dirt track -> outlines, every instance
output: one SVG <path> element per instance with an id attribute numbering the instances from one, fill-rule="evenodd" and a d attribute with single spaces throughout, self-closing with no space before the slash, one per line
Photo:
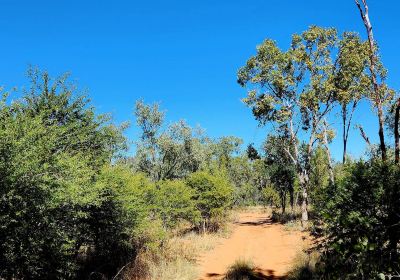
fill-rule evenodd
<path id="1" fill-rule="evenodd" d="M 248 211 L 240 214 L 237 222 L 235 222 L 232 235 L 228 238 L 223 240 L 212 250 L 200 257 L 199 262 L 201 274 L 199 280 L 220 279 L 224 276 L 229 266 L 239 259 L 250 260 L 255 266 L 260 279 L 283 279 L 291 265 L 296 254 L 307 242 L 306 234 L 296 231 L 289 231 L 284 229 L 284 226 L 276 223 L 272 223 L 267 214 L 260 212 L 252 212 Z"/>

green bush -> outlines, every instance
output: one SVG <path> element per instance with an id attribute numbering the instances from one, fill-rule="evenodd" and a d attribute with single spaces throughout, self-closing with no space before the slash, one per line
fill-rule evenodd
<path id="1" fill-rule="evenodd" d="M 197 223 L 200 217 L 200 213 L 196 208 L 196 202 L 193 198 L 194 194 L 194 190 L 187 186 L 184 181 L 178 180 L 165 180 L 157 183 L 154 189 L 154 196 L 153 201 L 148 201 L 148 203 L 152 208 L 154 212 L 162 221 L 165 228 L 173 228 L 183 221 L 187 221 L 193 224 Z"/>
<path id="2" fill-rule="evenodd" d="M 347 175 L 337 182 L 336 187 L 327 190 L 326 196 L 328 203 L 321 211 L 327 228 L 328 240 L 328 251 L 325 257 L 325 273 L 331 277 L 344 277 L 358 279 L 369 279 L 376 278 L 381 273 L 389 275 L 400 269 L 399 261 L 398 246 L 400 238 L 400 168 L 393 164 L 378 162 L 360 162 L 347 166 Z"/>
<path id="3" fill-rule="evenodd" d="M 229 181 L 224 174 L 217 173 L 213 174 L 203 171 L 193 173 L 189 176 L 186 182 L 189 187 L 192 188 L 195 192 L 194 198 L 196 202 L 196 207 L 201 214 L 203 231 L 205 230 L 211 218 L 226 215 L 226 211 L 230 206 L 232 202 L 233 189 Z"/>
<path id="4" fill-rule="evenodd" d="M 88 100 L 83 97 L 74 97 L 73 88 L 69 86 L 64 76 L 52 82 L 46 73 L 35 73 L 32 77 L 31 91 L 12 103 L 7 102 L 6 95 L 0 102 L 0 257 L 1 277 L 8 279 L 14 278 L 45 279 L 68 279 L 75 278 L 81 266 L 77 257 L 86 245 L 101 251 L 103 246 L 91 228 L 90 220 L 100 220 L 97 214 L 104 214 L 103 210 L 97 212 L 92 209 L 119 208 L 118 203 L 106 205 L 103 198 L 113 196 L 105 192 L 100 192 L 95 182 L 103 166 L 109 163 L 120 148 L 124 147 L 124 139 L 118 129 L 108 123 L 106 116 L 95 116 L 93 108 L 88 107 Z M 109 230 L 120 222 L 111 220 L 109 224 L 103 225 L 101 230 Z M 117 219 L 118 214 L 113 210 L 108 218 Z"/>
<path id="5" fill-rule="evenodd" d="M 96 188 L 98 191 L 98 196 L 97 203 L 88 208 L 88 217 L 86 221 L 89 227 L 89 232 L 85 235 L 91 237 L 90 243 L 95 246 L 92 258 L 92 266 L 86 270 L 94 271 L 105 274 L 126 263 L 138 252 L 143 245 L 142 235 L 149 223 L 148 219 L 150 210 L 145 200 L 145 192 L 153 187 L 150 181 L 142 174 L 133 174 L 128 167 L 117 165 L 112 167 L 108 166 L 104 167 L 96 182 Z M 96 271 L 96 267 L 101 267 L 101 270 Z"/>
<path id="6" fill-rule="evenodd" d="M 281 202 L 280 196 L 278 192 L 273 186 L 269 185 L 270 186 L 266 186 L 262 191 L 263 203 L 265 206 L 275 206 L 279 207 Z"/>

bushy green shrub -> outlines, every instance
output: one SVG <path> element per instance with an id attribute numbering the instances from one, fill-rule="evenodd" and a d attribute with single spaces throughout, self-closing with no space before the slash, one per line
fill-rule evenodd
<path id="1" fill-rule="evenodd" d="M 105 166 L 102 170 L 96 181 L 96 188 L 98 191 L 97 203 L 87 209 L 88 217 L 86 221 L 89 227 L 89 231 L 86 235 L 91 237 L 90 241 L 95 247 L 92 258 L 96 258 L 91 262 L 97 267 L 86 268 L 93 272 L 98 266 L 103 269 L 97 272 L 103 273 L 114 269 L 129 261 L 134 255 L 143 246 L 142 235 L 149 223 L 148 219 L 150 210 L 145 199 L 145 193 L 152 188 L 152 183 L 142 174 L 139 173 L 133 174 L 130 169 L 122 165 L 116 165 L 114 166 Z"/>
<path id="2" fill-rule="evenodd" d="M 389 275 L 400 269 L 399 264 L 398 244 L 400 239 L 400 168 L 392 163 L 373 162 L 361 162 L 347 166 L 347 175 L 337 182 L 336 187 L 326 191 L 327 204 L 321 211 L 327 228 L 329 249 L 325 257 L 325 273 L 331 277 L 344 277 L 358 279 L 369 279 L 376 278 L 381 273 Z"/>
<path id="3" fill-rule="evenodd" d="M 186 182 L 188 186 L 194 190 L 195 192 L 194 198 L 196 202 L 196 208 L 200 211 L 203 224 L 202 226 L 204 231 L 211 218 L 219 216 L 224 216 L 232 201 L 233 189 L 229 181 L 224 174 L 219 173 L 211 174 L 210 172 L 200 171 L 194 173 L 189 176 Z"/>
<path id="4" fill-rule="evenodd" d="M 12 103 L 6 101 L 6 96 L 0 102 L 0 265 L 2 278 L 58 279 L 73 279 L 80 267 L 77 258 L 84 245 L 89 245 L 99 251 L 103 245 L 94 238 L 89 219 L 99 220 L 92 210 L 110 206 L 119 209 L 118 202 L 114 205 L 104 205 L 102 196 L 110 196 L 99 191 L 95 182 L 102 167 L 110 161 L 120 148 L 124 147 L 124 140 L 119 129 L 109 124 L 106 116 L 96 116 L 93 108 L 88 107 L 88 100 L 83 97 L 74 97 L 73 88 L 69 86 L 64 76 L 52 82 L 46 73 L 34 73 L 32 77 L 31 91 Z M 120 222 L 117 222 L 102 226 L 109 229 Z"/>
<path id="5" fill-rule="evenodd" d="M 165 228 L 175 228 L 180 222 L 185 221 L 195 224 L 200 220 L 200 214 L 196 207 L 196 202 L 193 198 L 194 194 L 194 190 L 187 185 L 181 180 L 165 180 L 155 184 L 153 201 L 148 201 L 149 204 L 153 211 L 162 221 Z"/>
<path id="6" fill-rule="evenodd" d="M 270 186 L 266 186 L 262 191 L 263 203 L 265 206 L 280 206 L 280 197 L 278 192 L 273 186 L 269 185 Z"/>

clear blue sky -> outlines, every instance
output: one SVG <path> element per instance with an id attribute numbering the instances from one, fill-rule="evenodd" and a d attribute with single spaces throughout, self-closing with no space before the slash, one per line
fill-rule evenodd
<path id="1" fill-rule="evenodd" d="M 312 24 L 337 28 L 341 31 L 358 31 L 364 36 L 365 32 L 353 0 L 320 1 L 268 0 L 238 1 L 234 0 L 170 1 L 39 1 L 0 0 L 0 84 L 7 88 L 26 85 L 25 71 L 30 64 L 47 70 L 54 76 L 69 70 L 81 88 L 87 88 L 94 104 L 100 112 L 112 112 L 117 122 L 133 119 L 132 110 L 135 100 L 142 97 L 148 102 L 160 101 L 167 112 L 167 118 L 169 122 L 184 118 L 192 125 L 200 124 L 211 137 L 234 135 L 244 139 L 245 143 L 254 142 L 258 145 L 265 138 L 266 129 L 259 129 L 249 110 L 239 101 L 246 93 L 236 82 L 236 71 L 255 50 L 255 46 L 267 37 L 275 39 L 283 49 L 288 47 L 291 34 L 302 31 Z M 370 14 L 376 38 L 380 44 L 383 60 L 389 71 L 389 84 L 396 89 L 400 89 L 400 20 L 398 14 L 400 2 L 396 0 L 369 0 Z M 371 138 L 376 140 L 376 119 L 370 112 L 369 105 L 365 104 L 357 111 L 355 122 L 363 124 Z M 349 151 L 358 156 L 363 152 L 364 144 L 356 131 L 352 132 Z M 341 159 L 341 141 L 336 141 L 332 147 L 334 158 Z M 136 128 L 131 128 L 127 133 L 132 140 L 137 136 Z"/>

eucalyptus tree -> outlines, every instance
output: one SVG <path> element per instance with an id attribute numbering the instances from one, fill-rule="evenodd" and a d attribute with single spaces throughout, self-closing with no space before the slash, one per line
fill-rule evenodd
<path id="1" fill-rule="evenodd" d="M 220 138 L 215 140 L 212 145 L 214 158 L 217 162 L 219 167 L 228 169 L 231 164 L 232 159 L 234 156 L 239 154 L 243 140 L 237 137 L 233 136 L 224 136 Z"/>
<path id="2" fill-rule="evenodd" d="M 156 103 L 151 105 L 145 104 L 143 100 L 138 100 L 135 104 L 135 108 L 134 112 L 136 119 L 136 123 L 141 131 L 140 140 L 137 144 L 137 150 L 136 157 L 138 169 L 150 175 L 150 177 L 154 178 L 157 176 L 154 172 L 157 158 L 158 138 L 161 132 L 162 125 L 163 125 L 165 116 L 165 112 L 159 110 L 159 104 Z"/>
<path id="3" fill-rule="evenodd" d="M 305 81 L 306 85 L 303 91 L 300 95 L 300 108 L 302 116 L 303 129 L 309 130 L 305 161 L 305 168 L 306 172 L 305 180 L 309 180 L 309 176 L 311 168 L 311 158 L 315 144 L 319 142 L 325 146 L 328 158 L 330 159 L 330 153 L 328 145 L 335 135 L 333 130 L 329 128 L 326 118 L 333 108 L 335 104 L 335 89 L 332 84 L 331 81 L 335 68 L 333 60 L 333 53 L 337 45 L 338 39 L 336 30 L 332 28 L 326 29 L 314 26 L 302 34 L 299 48 L 303 54 L 303 63 L 308 77 Z M 334 182 L 332 167 L 330 169 L 330 179 L 333 184 Z"/>
<path id="4" fill-rule="evenodd" d="M 388 88 L 385 82 L 387 74 L 387 72 L 380 60 L 378 49 L 374 37 L 372 26 L 369 15 L 369 8 L 366 0 L 358 1 L 360 0 L 354 0 L 359 11 L 367 33 L 369 46 L 369 64 L 368 66 L 370 71 L 369 76 L 371 81 L 372 87 L 370 91 L 369 97 L 374 107 L 376 107 L 378 118 L 380 146 L 382 160 L 385 161 L 387 158 L 384 130 L 384 121 L 385 107 L 393 98 L 394 92 Z"/>
<path id="5" fill-rule="evenodd" d="M 136 145 L 137 150 L 134 158 L 134 166 L 137 170 L 145 173 L 151 177 L 154 181 L 169 179 L 182 178 L 202 168 L 210 162 L 212 157 L 212 146 L 211 141 L 204 134 L 203 130 L 199 128 L 192 128 L 182 120 L 165 126 L 164 121 L 165 114 L 160 109 L 158 104 L 149 105 L 140 100 L 136 104 L 135 114 L 137 124 L 141 130 L 141 134 L 140 139 Z"/>
<path id="6" fill-rule="evenodd" d="M 342 125 L 342 130 L 343 152 L 342 162 L 346 163 L 347 145 L 352 119 L 357 106 L 362 99 L 368 96 L 368 91 L 370 87 L 370 80 L 366 70 L 368 67 L 368 46 L 367 42 L 363 42 L 360 38 L 358 34 L 350 32 L 345 32 L 342 37 L 339 43 L 338 55 L 335 64 L 335 72 L 332 79 L 335 89 L 335 97 L 341 109 Z"/>
<path id="7" fill-rule="evenodd" d="M 331 80 L 334 70 L 334 64 L 332 60 L 332 52 L 337 42 L 337 33 L 335 29 L 312 26 L 305 33 L 293 35 L 291 47 L 286 51 L 281 51 L 273 40 L 267 39 L 257 48 L 257 54 L 249 59 L 246 65 L 238 71 L 238 81 L 240 85 L 248 88 L 248 96 L 242 100 L 252 109 L 253 114 L 258 121 L 260 125 L 272 124 L 276 131 L 286 136 L 287 144 L 285 151 L 296 169 L 302 192 L 302 221 L 306 222 L 308 218 L 308 190 L 311 157 L 313 148 L 318 141 L 322 141 L 323 128 L 322 123 L 335 104 L 334 91 Z M 306 151 L 304 159 L 300 155 L 299 149 L 302 144 L 299 138 L 304 138 L 306 142 Z"/>

